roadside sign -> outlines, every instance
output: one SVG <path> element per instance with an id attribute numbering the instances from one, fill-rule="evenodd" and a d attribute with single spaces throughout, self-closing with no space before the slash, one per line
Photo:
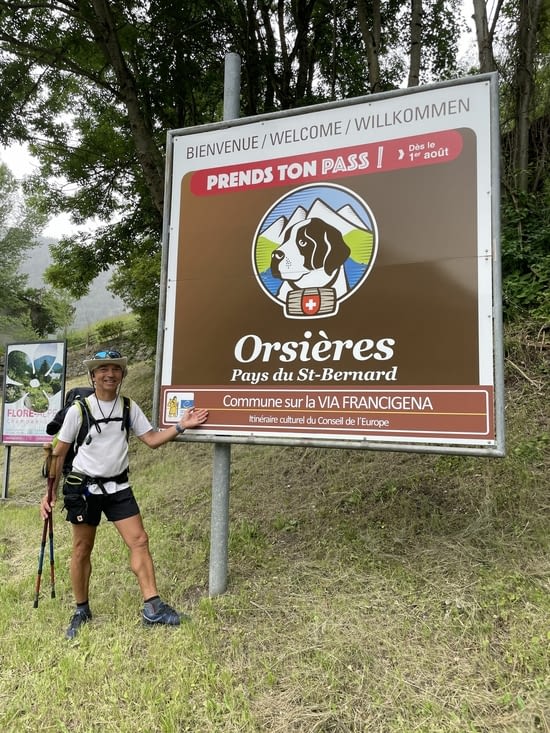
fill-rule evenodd
<path id="1" fill-rule="evenodd" d="M 495 74 L 445 83 L 169 133 L 163 279 L 159 357 L 156 382 L 159 427 L 170 427 L 191 404 L 208 408 L 210 419 L 191 439 L 213 441 L 279 443 L 503 454 L 503 444 L 498 197 L 498 119 Z"/>
<path id="2" fill-rule="evenodd" d="M 65 342 L 48 341 L 46 342 L 16 343 L 6 345 L 2 419 L 2 443 L 6 445 L 40 445 L 53 439 L 46 432 L 46 426 L 62 407 L 65 381 Z"/>

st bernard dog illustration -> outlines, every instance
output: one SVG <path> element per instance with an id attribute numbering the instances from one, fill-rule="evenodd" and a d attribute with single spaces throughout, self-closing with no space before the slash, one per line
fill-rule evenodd
<path id="1" fill-rule="evenodd" d="M 342 234 L 337 228 L 320 218 L 309 218 L 292 225 L 285 234 L 282 244 L 273 251 L 271 258 L 271 272 L 273 276 L 284 281 L 277 292 L 277 298 L 285 302 L 290 291 L 313 287 L 334 289 L 337 299 L 345 295 L 349 288 L 343 265 L 352 251 L 344 241 Z"/>

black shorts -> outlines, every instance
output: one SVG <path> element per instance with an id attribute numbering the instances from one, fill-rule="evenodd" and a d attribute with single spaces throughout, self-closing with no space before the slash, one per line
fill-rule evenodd
<path id="1" fill-rule="evenodd" d="M 100 524 L 102 511 L 104 513 L 108 521 L 114 522 L 134 516 L 140 513 L 139 507 L 133 493 L 130 487 L 111 494 L 99 494 L 101 495 L 89 494 L 86 495 L 88 506 L 85 524 L 96 526 Z"/>

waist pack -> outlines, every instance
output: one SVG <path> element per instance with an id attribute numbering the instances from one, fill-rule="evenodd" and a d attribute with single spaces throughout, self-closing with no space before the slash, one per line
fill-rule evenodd
<path id="1" fill-rule="evenodd" d="M 65 477 L 63 486 L 64 508 L 67 512 L 67 520 L 72 523 L 77 524 L 86 522 L 88 509 L 87 488 L 90 484 L 97 484 L 100 488 L 103 494 L 107 494 L 104 485 L 105 482 L 112 481 L 119 483 L 125 483 L 128 479 L 128 471 L 127 469 L 118 475 L 110 477 L 90 477 L 80 473 L 72 471 Z"/>
<path id="2" fill-rule="evenodd" d="M 87 516 L 88 504 L 87 502 L 86 491 L 88 484 L 88 477 L 83 474 L 74 472 L 70 472 L 65 478 L 63 486 L 64 508 L 67 512 L 67 520 L 73 523 L 85 523 Z"/>

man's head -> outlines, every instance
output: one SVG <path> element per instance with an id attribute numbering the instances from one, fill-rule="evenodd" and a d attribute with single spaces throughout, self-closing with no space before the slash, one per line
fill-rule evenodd
<path id="1" fill-rule="evenodd" d="M 112 365 L 118 366 L 122 371 L 122 377 L 125 377 L 127 373 L 127 358 L 122 356 L 119 351 L 112 350 L 98 351 L 91 357 L 83 361 L 88 371 L 90 378 L 93 380 L 95 370 Z"/>

